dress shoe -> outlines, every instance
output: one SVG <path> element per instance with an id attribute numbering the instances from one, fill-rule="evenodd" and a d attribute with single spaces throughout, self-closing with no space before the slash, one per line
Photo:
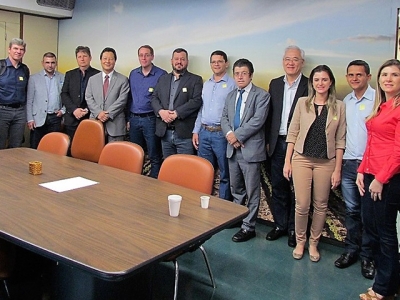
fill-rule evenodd
<path id="1" fill-rule="evenodd" d="M 347 253 L 343 253 L 334 263 L 336 267 L 341 268 L 346 268 L 355 263 L 358 259 L 355 255 L 345 252 Z"/>
<path id="2" fill-rule="evenodd" d="M 373 262 L 366 260 L 362 260 L 361 265 L 361 272 L 364 277 L 368 279 L 373 279 L 375 275 L 375 267 Z"/>
<path id="3" fill-rule="evenodd" d="M 294 259 L 298 260 L 302 259 L 304 252 L 304 246 L 300 246 L 300 245 L 294 249 L 292 253 Z"/>
<path id="4" fill-rule="evenodd" d="M 295 232 L 294 230 L 290 230 L 288 234 L 288 246 L 291 247 L 296 247 L 296 239 Z"/>
<path id="5" fill-rule="evenodd" d="M 277 239 L 285 235 L 285 231 L 282 230 L 277 227 L 276 227 L 273 229 L 267 234 L 266 239 L 272 241 Z"/>
<path id="6" fill-rule="evenodd" d="M 250 239 L 255 237 L 256 235 L 255 231 L 250 231 L 245 229 L 241 229 L 232 237 L 232 241 L 237 242 L 244 242 L 250 240 Z"/>
<path id="7" fill-rule="evenodd" d="M 320 254 L 316 246 L 309 246 L 309 257 L 312 262 L 318 262 L 320 259 Z M 310 251 L 312 249 L 315 251 Z"/>

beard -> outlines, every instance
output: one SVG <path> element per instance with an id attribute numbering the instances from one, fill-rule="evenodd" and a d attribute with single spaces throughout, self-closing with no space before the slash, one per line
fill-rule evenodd
<path id="1" fill-rule="evenodd" d="M 173 71 L 177 74 L 182 74 L 188 69 L 184 68 L 183 68 L 179 70 L 174 66 L 173 67 Z"/>

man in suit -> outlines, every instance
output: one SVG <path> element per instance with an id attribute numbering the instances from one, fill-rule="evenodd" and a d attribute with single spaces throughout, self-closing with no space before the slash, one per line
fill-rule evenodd
<path id="1" fill-rule="evenodd" d="M 152 47 L 148 45 L 144 45 L 138 48 L 138 54 L 140 66 L 130 72 L 129 79 L 132 100 L 129 104 L 129 119 L 127 125 L 129 132 L 131 142 L 139 144 L 144 148 L 146 146 L 151 166 L 150 177 L 157 178 L 162 162 L 162 154 L 160 138 L 155 135 L 156 119 L 151 103 L 151 98 L 155 87 L 160 77 L 166 73 L 166 71 L 154 65 L 152 62 L 154 58 L 154 51 Z"/>
<path id="2" fill-rule="evenodd" d="M 100 71 L 90 66 L 91 58 L 92 60 L 90 48 L 85 46 L 78 46 L 75 51 L 76 59 L 78 64 L 78 68 L 66 72 L 64 82 L 61 93 L 62 104 L 66 107 L 66 112 L 64 116 L 64 123 L 65 131 L 69 136 L 72 142 L 77 127 L 82 119 L 89 118 L 89 111 L 87 108 L 87 104 L 85 100 L 85 92 L 88 80 L 92 76 Z"/>
<path id="3" fill-rule="evenodd" d="M 114 70 L 117 59 L 116 51 L 112 48 L 107 47 L 101 52 L 100 57 L 102 71 L 89 79 L 85 95 L 86 102 L 90 111 L 90 118 L 97 119 L 104 123 L 106 142 L 119 141 L 123 141 L 126 133 L 125 110 L 130 90 L 129 85 L 128 78 Z"/>
<path id="4" fill-rule="evenodd" d="M 153 94 L 151 103 L 154 111 L 157 117 L 156 124 L 156 135 L 161 137 L 162 150 L 164 159 L 173 154 L 181 153 L 188 154 L 194 154 L 194 149 L 192 143 L 192 130 L 194 126 L 198 111 L 203 103 L 201 98 L 203 83 L 201 77 L 186 70 L 189 62 L 187 50 L 178 48 L 173 51 L 171 62 L 173 70 L 172 72 L 161 76 L 156 86 Z"/>
<path id="5" fill-rule="evenodd" d="M 60 94 L 64 79 L 64 74 L 56 71 L 57 63 L 56 55 L 52 52 L 48 52 L 43 55 L 42 66 L 45 69 L 31 76 L 28 83 L 27 102 L 27 125 L 31 132 L 30 147 L 36 149 L 43 136 L 50 132 L 61 132 L 61 122 L 65 109 L 62 105 Z"/>
<path id="6" fill-rule="evenodd" d="M 271 172 L 272 196 L 270 208 L 273 216 L 275 225 L 273 229 L 267 234 L 266 239 L 273 241 L 284 235 L 288 234 L 288 244 L 291 248 L 296 246 L 296 241 L 294 223 L 295 198 L 291 188 L 291 183 L 283 177 L 283 169 L 287 146 L 286 139 L 287 132 L 298 98 L 308 95 L 308 78 L 304 76 L 301 72 L 304 62 L 304 51 L 296 46 L 288 46 L 285 50 L 283 58 L 283 67 L 286 75 L 273 79 L 270 83 L 269 88 L 269 92 L 271 96 L 271 110 L 266 125 L 267 152 L 271 160 Z"/>
<path id="7" fill-rule="evenodd" d="M 261 162 L 266 159 L 265 146 L 265 135 L 264 126 L 268 113 L 270 97 L 269 93 L 251 83 L 254 71 L 252 63 L 246 59 L 238 59 L 233 66 L 233 72 L 235 81 L 238 88 L 230 92 L 227 96 L 221 119 L 221 123 L 222 131 L 227 140 L 227 147 L 226 154 L 228 158 L 232 196 L 234 202 L 243 205 L 247 202 L 249 213 L 243 220 L 241 228 L 231 239 L 235 242 L 244 242 L 256 236 L 255 230 L 255 226 L 260 200 L 260 174 Z"/>

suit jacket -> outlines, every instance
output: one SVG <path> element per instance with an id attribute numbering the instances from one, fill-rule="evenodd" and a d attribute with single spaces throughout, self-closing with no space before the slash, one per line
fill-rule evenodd
<path id="1" fill-rule="evenodd" d="M 63 87 L 62 85 L 61 97 L 63 105 L 66 107 L 66 112 L 64 116 L 64 124 L 70 126 L 77 126 L 80 121 L 76 119 L 73 113 L 79 107 L 83 108 L 87 107 L 85 99 L 81 99 L 80 92 L 80 70 L 81 69 L 77 68 L 66 72 Z M 87 79 L 101 71 L 90 67 L 86 71 L 86 75 Z"/>
<path id="2" fill-rule="evenodd" d="M 269 149 L 268 154 L 271 157 L 274 152 L 277 141 L 279 135 L 279 131 L 281 123 L 282 113 L 283 108 L 284 86 L 284 76 L 282 76 L 271 80 L 269 87 L 269 92 L 271 96 L 270 110 L 266 124 L 266 140 L 269 145 Z M 308 78 L 303 75 L 302 74 L 291 108 L 289 115 L 287 128 L 289 128 L 290 122 L 292 118 L 295 106 L 297 102 L 300 97 L 304 97 L 308 95 Z"/>
<path id="3" fill-rule="evenodd" d="M 27 98 L 27 122 L 34 120 L 36 127 L 40 127 L 44 125 L 47 116 L 48 100 L 48 92 L 44 72 L 43 70 L 31 76 L 28 83 Z M 65 113 L 65 107 L 63 107 L 60 95 L 64 80 L 64 74 L 60 73 L 56 71 L 52 80 L 55 80 L 57 90 L 58 100 L 58 109 Z"/>
<path id="4" fill-rule="evenodd" d="M 240 126 L 234 131 L 234 119 L 236 106 L 237 90 L 236 88 L 228 94 L 222 115 L 221 122 L 222 130 L 225 136 L 226 136 L 229 131 L 233 131 L 237 139 L 245 146 L 241 148 L 243 158 L 248 162 L 259 162 L 266 159 L 265 144 L 265 122 L 268 114 L 270 97 L 269 93 L 253 84 L 248 95 L 242 117 L 240 122 Z M 227 157 L 231 158 L 234 153 L 234 147 L 228 143 L 227 146 Z"/>
<path id="5" fill-rule="evenodd" d="M 287 140 L 285 141 L 295 144 L 294 150 L 301 154 L 303 153 L 304 143 L 310 128 L 316 117 L 314 108 L 312 107 L 307 113 L 306 104 L 307 97 L 303 97 L 299 99 L 295 109 L 291 123 L 288 130 Z M 346 124 L 345 115 L 345 105 L 341 100 L 336 100 L 336 112 L 335 114 L 331 108 L 328 112 L 325 133 L 326 133 L 327 149 L 327 155 L 328 159 L 334 158 L 336 154 L 335 149 L 345 149 Z"/>
<path id="6" fill-rule="evenodd" d="M 85 97 L 90 113 L 90 118 L 96 119 L 98 115 L 101 111 L 107 111 L 109 114 L 109 120 L 104 123 L 106 127 L 107 131 L 110 136 L 121 136 L 126 134 L 125 110 L 127 104 L 128 96 L 130 91 L 129 86 L 128 78 L 118 72 L 114 71 L 111 77 L 107 94 L 105 99 L 103 95 L 103 81 L 102 72 L 96 74 L 89 78 L 88 84 L 86 90 Z"/>
<path id="7" fill-rule="evenodd" d="M 179 138 L 191 138 L 198 111 L 202 105 L 202 92 L 203 82 L 201 77 L 187 71 L 179 79 L 179 85 L 174 98 L 174 108 L 178 115 L 177 119 L 173 122 L 177 134 Z M 158 113 L 161 109 L 169 110 L 169 100 L 171 81 L 173 74 L 169 73 L 161 76 L 157 84 L 153 93 L 151 103 L 154 111 L 157 117 L 156 122 L 156 135 L 160 137 L 164 137 L 167 127 L 167 123 L 163 122 Z"/>

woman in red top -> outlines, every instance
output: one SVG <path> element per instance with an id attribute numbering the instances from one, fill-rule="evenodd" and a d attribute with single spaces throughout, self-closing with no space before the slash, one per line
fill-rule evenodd
<path id="1" fill-rule="evenodd" d="M 384 63 L 379 69 L 377 77 L 377 93 L 373 111 L 367 119 L 366 124 L 368 135 L 367 144 L 362 162 L 359 168 L 356 183 L 362 196 L 362 216 L 366 234 L 370 240 L 377 271 L 373 286 L 365 293 L 360 295 L 360 299 L 393 299 L 399 285 L 398 241 L 397 237 L 396 224 L 397 213 L 400 208 L 400 61 L 393 59 Z"/>

